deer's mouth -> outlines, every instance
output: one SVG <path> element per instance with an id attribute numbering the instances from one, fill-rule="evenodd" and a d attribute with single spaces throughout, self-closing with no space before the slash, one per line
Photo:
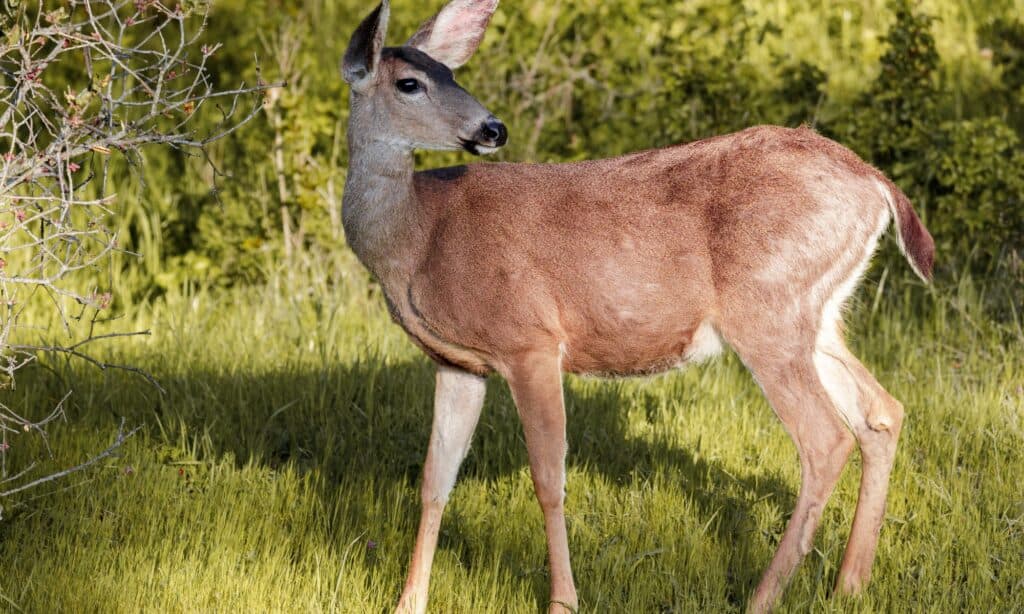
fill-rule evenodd
<path id="1" fill-rule="evenodd" d="M 484 144 L 474 140 L 460 138 L 459 141 L 461 148 L 470 153 L 477 156 L 489 154 L 497 151 L 498 147 Z"/>

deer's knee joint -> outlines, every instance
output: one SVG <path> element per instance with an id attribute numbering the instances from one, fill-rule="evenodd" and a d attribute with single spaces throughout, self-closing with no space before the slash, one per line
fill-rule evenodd
<path id="1" fill-rule="evenodd" d="M 867 425 L 872 431 L 898 434 L 903 421 L 904 411 L 903 404 L 886 393 L 874 399 L 867 413 L 866 420 Z"/>
<path id="2" fill-rule="evenodd" d="M 565 495 L 565 481 L 564 474 L 549 473 L 544 475 L 535 475 L 533 480 L 536 498 L 543 510 L 551 510 L 559 508 L 564 505 Z"/>
<path id="3" fill-rule="evenodd" d="M 536 497 L 542 509 L 547 510 L 557 509 L 564 505 L 565 495 L 564 484 L 554 484 L 546 485 L 537 484 L 535 490 Z"/>

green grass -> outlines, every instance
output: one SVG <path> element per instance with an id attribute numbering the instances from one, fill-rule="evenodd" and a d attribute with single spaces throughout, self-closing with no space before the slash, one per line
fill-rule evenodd
<path id="1" fill-rule="evenodd" d="M 172 295 L 140 307 L 117 328 L 152 327 L 150 338 L 114 340 L 102 354 L 150 369 L 168 391 L 163 397 L 137 376 L 53 361 L 24 373 L 7 401 L 41 411 L 74 388 L 68 423 L 53 432 L 53 466 L 72 464 L 108 444 L 120 416 L 143 428 L 116 459 L 40 498 L 32 491 L 0 521 L 0 609 L 30 612 L 229 612 L 382 612 L 397 601 L 418 518 L 417 483 L 429 431 L 432 369 L 388 320 L 380 298 L 350 258 L 329 279 L 279 276 L 267 287 Z M 903 278 L 881 294 L 872 282 L 861 291 L 851 317 L 851 345 L 908 411 L 872 586 L 858 602 L 829 597 L 853 514 L 858 476 L 856 455 L 827 509 L 815 546 L 782 602 L 783 611 L 1011 611 L 1024 609 L 1024 405 L 1024 361 L 1019 324 L 995 325 L 979 315 L 980 293 L 969 283 L 928 291 Z M 567 380 L 570 446 L 567 515 L 582 612 L 739 611 L 771 556 L 795 499 L 799 473 L 795 450 L 747 373 L 731 355 L 712 363 L 649 381 Z M 495 378 L 472 450 L 446 512 L 433 577 L 432 612 L 536 612 L 545 603 L 548 586 L 541 515 L 532 495 L 520 427 L 506 387 Z M 12 461 L 31 451 L 33 439 L 15 440 Z"/>

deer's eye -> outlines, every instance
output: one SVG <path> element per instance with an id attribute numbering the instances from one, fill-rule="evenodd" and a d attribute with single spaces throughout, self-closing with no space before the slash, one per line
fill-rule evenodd
<path id="1" fill-rule="evenodd" d="M 401 79 L 395 82 L 396 88 L 403 93 L 408 94 L 416 93 L 422 89 L 422 86 L 418 80 L 410 78 L 406 79 Z"/>

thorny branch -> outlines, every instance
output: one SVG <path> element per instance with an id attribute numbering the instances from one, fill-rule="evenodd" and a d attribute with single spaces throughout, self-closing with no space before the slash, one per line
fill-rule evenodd
<path id="1" fill-rule="evenodd" d="M 261 81 L 218 90 L 208 65 L 220 45 L 202 43 L 209 8 L 207 0 L 68 0 L 58 3 L 41 0 L 0 0 L 0 309 L 0 387 L 13 387 L 16 372 L 45 352 L 84 360 L 102 369 L 119 369 L 137 373 L 159 387 L 154 377 L 132 366 L 106 362 L 86 353 L 83 345 L 109 337 L 149 333 L 94 334 L 95 325 L 112 305 L 112 254 L 135 255 L 119 245 L 117 233 L 118 196 L 110 191 L 111 175 L 118 168 L 139 168 L 142 147 L 160 145 L 191 151 L 212 165 L 207 146 L 251 121 L 262 109 L 264 92 L 272 86 Z M 0 485 L 25 479 L 38 465 L 26 460 L 21 469 L 9 469 L 8 453 L 15 438 L 33 433 L 46 443 L 46 426 L 62 415 L 66 397 L 40 419 L 18 414 L 0 399 Z M 41 304 L 54 311 L 67 342 L 33 341 L 40 332 L 21 323 L 30 306 L 37 310 Z M 0 499 L 88 466 L 113 453 L 132 433 L 121 430 L 112 447 L 79 466 L 0 491 Z M 89 324 L 85 338 L 75 338 L 75 322 Z M 205 119 L 202 108 L 210 107 L 214 117 Z"/>

